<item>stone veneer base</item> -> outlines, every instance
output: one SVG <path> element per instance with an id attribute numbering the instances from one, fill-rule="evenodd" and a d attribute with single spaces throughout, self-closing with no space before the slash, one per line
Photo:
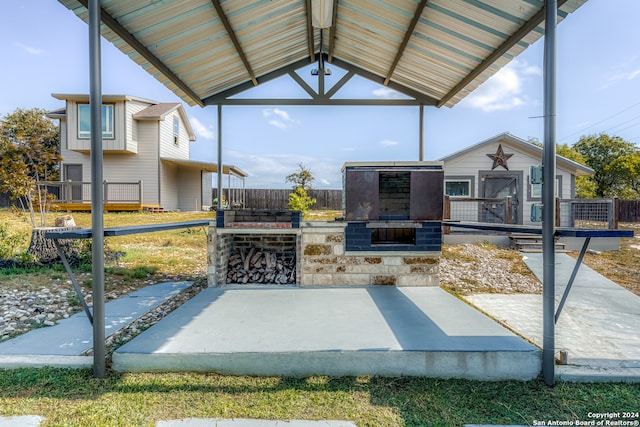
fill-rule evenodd
<path id="1" fill-rule="evenodd" d="M 345 243 L 344 234 L 347 223 L 325 222 L 301 223 L 298 256 L 297 285 L 301 287 L 318 286 L 359 286 L 374 285 L 397 286 L 439 286 L 439 259 L 442 251 L 345 251 Z M 215 227 L 211 227 L 208 240 L 208 274 L 209 286 L 220 286 L 225 285 L 220 276 L 220 261 L 224 262 L 221 248 L 229 244 L 229 234 L 243 232 L 238 229 L 220 229 L 218 233 Z M 251 230 L 246 232 L 272 233 L 284 230 Z"/>

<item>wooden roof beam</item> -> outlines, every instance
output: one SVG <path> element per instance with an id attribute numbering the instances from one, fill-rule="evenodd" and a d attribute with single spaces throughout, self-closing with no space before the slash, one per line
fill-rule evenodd
<path id="1" fill-rule="evenodd" d="M 246 56 L 233 29 L 224 12 L 218 0 L 211 0 L 214 7 L 226 30 L 229 37 L 232 41 L 234 45 L 236 50 L 240 57 L 249 75 L 251 80 L 256 87 L 258 82 Z"/>
<path id="2" fill-rule="evenodd" d="M 312 63 L 316 61 L 315 54 L 314 29 L 312 23 L 311 0 L 306 0 L 305 3 L 306 8 L 307 28 L 307 33 L 308 47 L 310 62 Z"/>
<path id="3" fill-rule="evenodd" d="M 543 22 L 545 17 L 545 9 L 543 6 L 531 19 L 524 24 L 502 44 L 445 95 L 437 104 L 438 108 L 444 105 L 466 87 L 469 83 L 475 79 L 530 32 Z M 558 0 L 557 6 L 558 10 L 567 0 Z"/>
<path id="4" fill-rule="evenodd" d="M 197 104 L 202 107 L 204 103 L 197 94 L 146 47 L 139 41 L 114 18 L 105 8 L 101 6 L 101 21 L 124 41 L 143 57 L 152 65 L 188 96 Z M 78 0 L 79 3 L 88 10 L 88 0 Z"/>
<path id="5" fill-rule="evenodd" d="M 388 86 L 392 75 L 400 60 L 413 33 L 421 15 L 423 11 L 427 4 L 428 0 L 422 0 L 417 7 L 411 22 L 406 32 L 403 40 L 398 50 L 391 66 L 383 83 L 385 87 Z"/>
<path id="6" fill-rule="evenodd" d="M 337 15 L 338 7 L 338 0 L 334 0 L 333 4 L 332 19 L 332 25 L 330 29 L 329 40 L 328 58 L 328 62 L 331 63 L 333 59 L 333 54 L 335 47 L 336 31 L 337 27 L 337 23 L 338 13 Z"/>

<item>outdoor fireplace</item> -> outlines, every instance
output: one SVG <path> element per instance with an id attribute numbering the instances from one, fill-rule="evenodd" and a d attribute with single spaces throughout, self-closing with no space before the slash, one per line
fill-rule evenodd
<path id="1" fill-rule="evenodd" d="M 393 162 L 371 163 L 345 163 L 343 170 L 343 193 L 344 217 L 348 223 L 345 232 L 345 251 L 440 251 L 442 239 L 441 234 L 441 223 L 443 215 L 443 190 L 444 174 L 441 162 Z"/>

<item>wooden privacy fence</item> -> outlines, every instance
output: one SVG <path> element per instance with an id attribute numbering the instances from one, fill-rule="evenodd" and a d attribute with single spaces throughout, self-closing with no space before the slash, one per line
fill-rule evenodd
<path id="1" fill-rule="evenodd" d="M 232 205 L 238 197 L 234 197 L 236 192 L 242 192 L 244 196 L 243 208 L 256 209 L 288 209 L 289 194 L 293 193 L 293 189 L 231 189 L 230 197 L 226 195 L 230 189 L 223 189 L 223 193 Z M 331 190 L 319 189 L 308 191 L 309 196 L 316 199 L 316 203 L 311 208 L 315 210 L 342 210 L 342 190 Z M 213 199 L 217 198 L 217 189 L 213 187 Z"/>
<path id="2" fill-rule="evenodd" d="M 640 200 L 624 200 L 616 199 L 617 207 L 617 216 L 618 222 L 640 222 Z"/>

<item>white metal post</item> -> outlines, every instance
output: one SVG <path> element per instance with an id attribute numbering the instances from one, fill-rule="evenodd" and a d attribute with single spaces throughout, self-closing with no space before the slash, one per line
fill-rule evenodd
<path id="1" fill-rule="evenodd" d="M 543 241 L 543 373 L 545 384 L 552 387 L 555 383 L 555 219 L 555 202 L 556 138 L 556 37 L 557 15 L 557 0 L 545 0 L 544 74 L 544 135 L 543 158 L 543 184 L 542 189 L 543 213 L 542 233 Z"/>
<path id="2" fill-rule="evenodd" d="M 94 378 L 104 378 L 106 361 L 105 328 L 104 271 L 104 229 L 103 220 L 104 208 L 102 130 L 101 60 L 100 39 L 100 0 L 90 0 L 88 5 L 89 15 L 89 45 L 90 67 L 90 105 L 91 127 L 91 146 L 92 220 L 92 281 L 93 303 L 93 326 Z"/>

